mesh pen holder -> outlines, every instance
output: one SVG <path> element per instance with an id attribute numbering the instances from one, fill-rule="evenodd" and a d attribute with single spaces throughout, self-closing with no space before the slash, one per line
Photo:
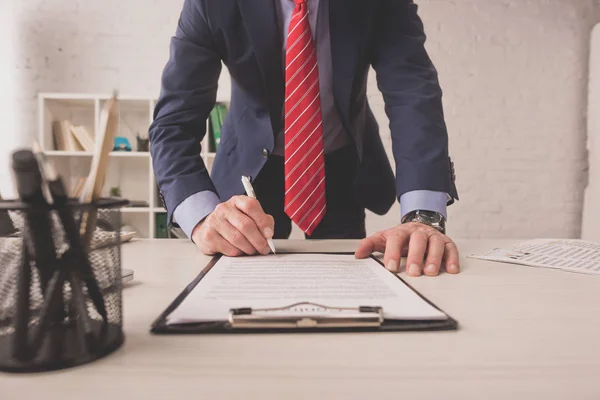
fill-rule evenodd
<path id="1" fill-rule="evenodd" d="M 10 372 L 33 372 L 54 370 L 76 366 L 96 360 L 117 350 L 124 341 L 122 326 L 121 269 L 120 232 L 121 218 L 119 209 L 128 203 L 120 199 L 103 199 L 91 204 L 70 203 L 64 207 L 73 217 L 78 232 L 83 216 L 90 212 L 97 211 L 98 223 L 87 253 L 68 235 L 58 208 L 47 207 L 34 207 L 18 202 L 0 201 L 0 212 L 8 212 L 18 233 L 9 237 L 0 237 L 0 370 Z M 46 218 L 51 232 L 56 261 L 41 260 L 38 265 L 39 255 L 35 254 L 30 226 L 37 218 Z"/>

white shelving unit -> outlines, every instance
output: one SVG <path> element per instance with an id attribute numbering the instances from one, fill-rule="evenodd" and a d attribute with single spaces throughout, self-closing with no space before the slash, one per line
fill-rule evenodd
<path id="1" fill-rule="evenodd" d="M 155 238 L 157 233 L 157 216 L 166 213 L 159 199 L 158 190 L 152 166 L 152 160 L 149 152 L 137 152 L 136 134 L 147 137 L 148 127 L 152 123 L 156 99 L 130 96 L 119 96 L 120 110 L 119 129 L 117 136 L 126 137 L 132 145 L 132 152 L 110 152 L 109 167 L 104 188 L 103 196 L 108 196 L 112 187 L 119 187 L 123 198 L 133 201 L 145 201 L 148 207 L 127 207 L 122 209 L 122 224 L 133 226 L 141 238 Z M 67 120 L 76 125 L 82 125 L 94 136 L 99 129 L 101 107 L 112 96 L 108 94 L 40 93 L 38 97 L 39 130 L 38 139 L 43 150 L 56 166 L 70 188 L 82 177 L 89 175 L 92 153 L 81 151 L 57 151 L 54 146 L 52 123 L 58 120 Z M 208 152 L 208 134 L 202 144 L 202 157 L 210 172 L 216 154 Z M 218 102 L 228 103 L 227 99 L 218 99 Z"/>

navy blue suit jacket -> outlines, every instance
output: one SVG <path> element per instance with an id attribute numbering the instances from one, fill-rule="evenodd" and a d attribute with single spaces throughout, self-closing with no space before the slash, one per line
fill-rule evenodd
<path id="1" fill-rule="evenodd" d="M 170 57 L 163 74 L 161 95 L 155 110 L 155 119 L 150 128 L 151 149 L 155 173 L 169 214 L 169 222 L 175 208 L 190 195 L 205 190 L 215 191 L 223 202 L 235 195 L 244 193 L 240 178 L 242 174 L 256 177 L 266 161 L 263 150 L 272 151 L 276 137 L 282 130 L 282 111 L 284 95 L 284 66 L 280 30 L 274 0 L 186 0 L 176 33 L 171 42 Z M 457 195 L 448 154 L 448 140 L 441 102 L 442 95 L 435 69 L 424 48 L 425 36 L 422 23 L 412 0 L 330 0 L 330 29 L 332 53 L 334 99 L 345 129 L 356 147 L 360 164 L 355 193 L 368 209 L 379 214 L 385 214 L 398 196 L 413 190 L 429 190 L 447 192 L 453 200 Z M 217 83 L 223 62 L 230 72 L 232 89 L 230 108 L 222 129 L 222 137 L 210 177 L 200 155 L 200 143 L 206 132 L 206 120 L 216 101 Z M 396 170 L 395 178 L 381 141 L 377 123 L 367 102 L 367 75 L 371 65 L 375 69 L 379 88 L 383 94 L 386 112 L 390 122 Z"/>

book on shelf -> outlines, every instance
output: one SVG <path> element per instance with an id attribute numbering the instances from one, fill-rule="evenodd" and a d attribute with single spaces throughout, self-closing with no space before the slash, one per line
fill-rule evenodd
<path id="1" fill-rule="evenodd" d="M 53 126 L 54 148 L 61 151 L 68 151 L 67 146 L 66 137 L 68 133 L 70 136 L 70 125 L 68 121 L 54 121 Z"/>
<path id="2" fill-rule="evenodd" d="M 72 133 L 72 132 L 68 132 L 71 133 L 67 136 L 68 140 L 67 138 L 68 147 L 69 151 L 84 151 L 84 149 L 82 145 L 76 140 Z M 70 128 L 69 131 L 70 131 L 72 130 Z"/>
<path id="3" fill-rule="evenodd" d="M 95 151 L 95 142 L 90 134 L 84 126 L 71 126 L 70 129 L 73 136 L 79 144 L 83 149 L 84 151 L 91 152 Z"/>
<path id="4" fill-rule="evenodd" d="M 95 144 L 93 139 L 85 127 L 72 125 L 69 120 L 62 120 L 60 121 L 54 121 L 53 124 L 54 148 L 60 151 L 87 151 L 91 152 L 94 151 Z"/>
<path id="5" fill-rule="evenodd" d="M 216 137 L 220 137 L 220 128 L 221 130 L 218 113 L 216 106 L 210 111 L 209 117 L 209 138 L 208 142 L 209 152 L 215 152 L 217 148 Z"/>
<path id="6" fill-rule="evenodd" d="M 169 228 L 167 220 L 167 214 L 165 213 L 156 213 L 155 216 L 155 228 L 156 226 L 155 238 L 162 239 L 169 238 Z"/>
<path id="7" fill-rule="evenodd" d="M 222 126 L 227 112 L 227 108 L 225 104 L 219 103 L 214 107 L 209 116 L 209 151 L 216 152 L 220 143 Z"/>
<path id="8" fill-rule="evenodd" d="M 216 147 L 217 148 L 220 143 L 222 126 L 223 126 L 224 122 L 227 112 L 227 107 L 225 104 L 219 103 L 221 104 L 217 104 L 218 115 L 219 119 L 219 124 L 220 128 L 218 137 L 215 137 L 215 141 Z"/>

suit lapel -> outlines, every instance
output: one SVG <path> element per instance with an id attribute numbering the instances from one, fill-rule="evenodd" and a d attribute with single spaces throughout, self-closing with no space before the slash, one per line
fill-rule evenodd
<path id="1" fill-rule="evenodd" d="M 243 20 L 260 69 L 275 136 L 281 129 L 281 119 L 284 94 L 284 86 L 282 40 L 282 34 L 279 28 L 277 10 L 275 2 L 280 0 L 237 0 L 241 15 Z"/>

